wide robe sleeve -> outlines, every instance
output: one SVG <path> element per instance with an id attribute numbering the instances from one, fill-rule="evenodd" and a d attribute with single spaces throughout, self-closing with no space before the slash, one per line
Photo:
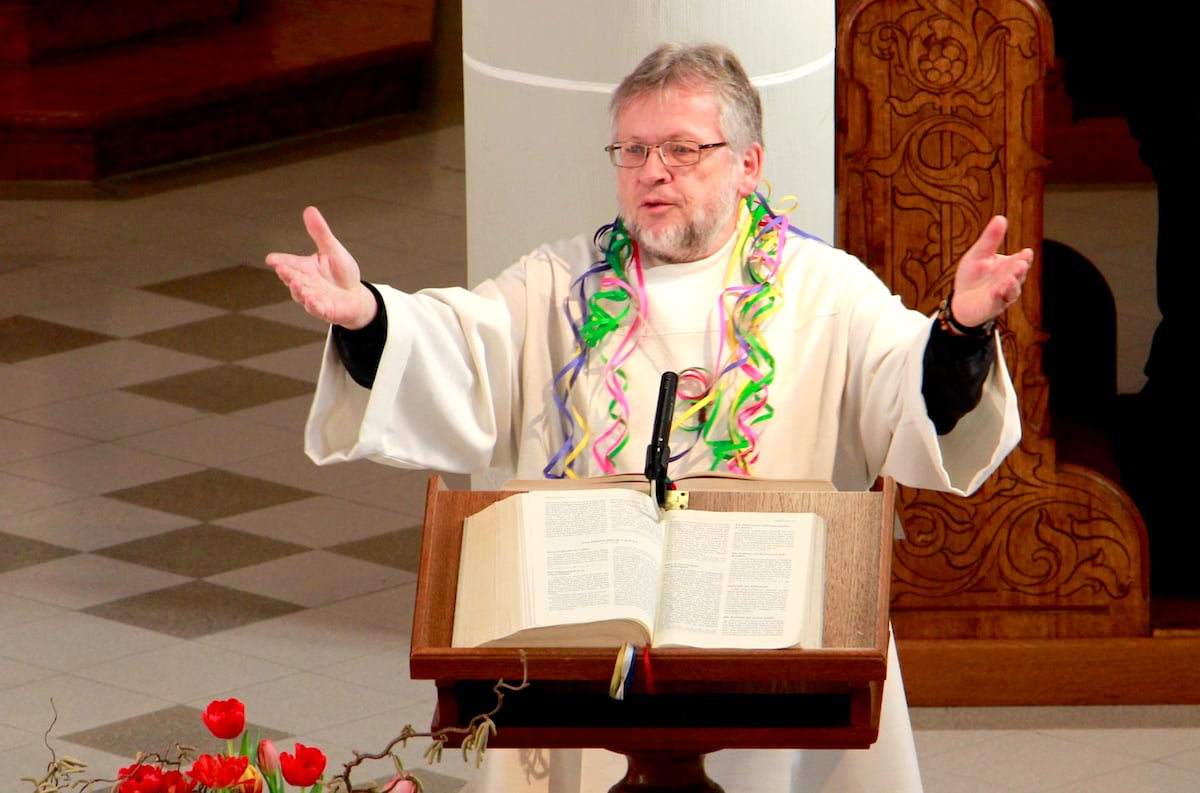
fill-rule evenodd
<path id="1" fill-rule="evenodd" d="M 925 352 L 935 320 L 909 308 L 857 257 L 815 241 L 795 242 L 784 278 L 784 309 L 776 319 L 794 340 L 789 349 L 784 336 L 774 339 L 781 360 L 781 375 L 772 394 L 778 405 L 778 420 L 787 422 L 785 436 L 797 439 L 791 455 L 812 457 L 817 463 L 806 470 L 779 458 L 775 447 L 765 448 L 762 475 L 772 477 L 798 476 L 828 479 L 841 490 L 860 490 L 870 487 L 878 476 L 888 476 L 911 487 L 967 494 L 977 489 L 1018 443 L 1021 430 L 1016 396 L 1001 353 L 985 379 L 980 401 L 948 434 L 939 436 L 927 410 L 922 387 L 925 370 Z"/>
<path id="2" fill-rule="evenodd" d="M 403 467 L 470 473 L 486 470 L 495 454 L 511 447 L 514 388 L 514 352 L 520 340 L 513 335 L 521 325 L 495 282 L 486 282 L 473 291 L 458 288 L 430 289 L 410 294 L 384 286 L 378 287 L 388 314 L 388 334 L 374 386 L 368 390 L 353 381 L 342 364 L 331 340 L 327 339 L 321 371 L 306 428 L 305 451 L 318 465 L 364 458 Z"/>
<path id="3" fill-rule="evenodd" d="M 880 297 L 860 299 L 850 314 L 851 355 L 860 359 L 849 368 L 845 409 L 856 418 L 869 473 L 891 477 L 909 486 L 967 495 L 975 491 L 1019 442 L 1021 431 L 1016 395 L 1000 349 L 985 381 L 979 403 L 949 433 L 939 436 L 928 414 L 922 390 L 925 351 L 935 320 L 900 306 L 899 298 L 873 283 L 859 288 Z M 877 278 L 872 274 L 865 279 L 874 282 Z"/>
<path id="4" fill-rule="evenodd" d="M 896 380 L 901 395 L 899 412 L 891 432 L 891 443 L 884 449 L 879 469 L 881 475 L 890 476 L 907 485 L 967 495 L 977 490 L 1019 442 L 1021 429 L 1016 395 L 1000 349 L 984 384 L 980 401 L 974 409 L 962 417 L 952 431 L 944 435 L 938 435 L 927 413 L 921 389 L 924 351 L 933 324 L 932 319 L 905 352 L 904 375 Z M 877 425 L 882 414 L 866 411 L 863 418 L 864 434 L 883 432 Z"/>

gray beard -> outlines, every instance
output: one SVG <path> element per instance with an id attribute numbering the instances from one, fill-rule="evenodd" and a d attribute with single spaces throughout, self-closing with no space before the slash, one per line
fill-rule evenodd
<path id="1" fill-rule="evenodd" d="M 630 233 L 638 243 L 643 256 L 644 263 L 681 263 L 695 261 L 704 257 L 713 247 L 720 226 L 713 223 L 706 223 L 704 228 L 693 222 L 687 222 L 670 227 L 659 232 L 645 232 L 636 224 L 630 226 Z"/>
<path id="2" fill-rule="evenodd" d="M 697 218 L 687 220 L 657 232 L 648 232 L 628 217 L 624 218 L 628 231 L 639 246 L 644 264 L 651 265 L 655 263 L 685 263 L 699 260 L 710 254 L 725 241 L 717 239 L 730 217 L 735 217 L 742 199 L 736 192 L 735 174 L 731 172 L 728 186 L 720 191 L 726 198 L 716 204 L 707 204 Z"/>

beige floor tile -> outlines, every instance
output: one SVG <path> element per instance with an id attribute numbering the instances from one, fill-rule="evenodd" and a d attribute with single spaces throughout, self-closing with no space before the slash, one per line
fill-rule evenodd
<path id="1" fill-rule="evenodd" d="M 279 663 L 194 641 L 182 641 L 119 659 L 89 666 L 75 671 L 78 676 L 116 687 L 135 690 L 170 701 L 199 701 L 207 699 L 225 699 L 225 692 L 241 686 L 293 675 L 297 669 Z M 187 736 L 177 736 L 181 741 Z"/>
<path id="2" fill-rule="evenodd" d="M 121 445 L 164 456 L 208 466 L 218 466 L 276 451 L 300 449 L 301 441 L 296 432 L 241 419 L 231 415 L 202 415 L 196 420 L 121 438 Z"/>
<path id="3" fill-rule="evenodd" d="M 5 753 L 15 747 L 27 744 L 32 736 L 29 732 L 0 725 L 0 785 L 6 780 L 13 782 L 18 778 L 15 772 L 8 776 L 4 776 L 4 761 Z M 17 770 L 21 775 L 40 770 L 40 768 L 24 766 Z"/>
<path id="4" fill-rule="evenodd" d="M 416 581 L 384 590 L 332 603 L 313 610 L 330 619 L 343 619 L 364 622 L 383 630 L 387 636 L 402 637 L 406 644 L 412 632 L 416 585 Z"/>
<path id="5" fill-rule="evenodd" d="M 362 460 L 319 466 L 298 449 L 271 453 L 227 464 L 230 470 L 249 476 L 285 483 L 321 494 L 340 495 L 341 491 L 361 487 L 394 488 L 397 484 L 405 488 L 421 483 L 420 505 L 423 513 L 424 498 L 423 479 L 410 477 L 398 469 L 366 460 Z"/>
<path id="6" fill-rule="evenodd" d="M 1197 789 L 1200 784 L 1200 775 L 1160 763 L 1142 763 L 1137 765 L 1105 773 L 1098 773 L 1091 777 L 1067 784 L 1045 789 L 1050 793 L 1127 793 L 1132 790 L 1141 793 L 1180 793 Z M 926 793 L 939 793 L 933 790 Z"/>
<path id="7" fill-rule="evenodd" d="M 406 647 L 403 653 L 389 652 L 366 655 L 315 668 L 315 672 L 348 682 L 355 682 L 387 693 L 388 698 L 396 707 L 417 704 L 423 705 L 430 714 L 422 723 L 426 723 L 431 716 L 437 695 L 435 683 L 431 680 L 412 680 L 408 673 L 408 657 Z"/>
<path id="8" fill-rule="evenodd" d="M 0 418 L 0 465 L 45 455 L 90 444 L 90 440 L 71 433 L 62 432 L 58 430 Z"/>
<path id="9" fill-rule="evenodd" d="M 1182 760 L 1190 756 L 1194 762 L 1200 762 L 1200 728 L 1158 728 L 1147 727 L 1134 729 L 1116 730 L 1109 728 L 1046 730 L 1053 736 L 1106 750 L 1128 754 L 1146 760 L 1170 762 L 1174 759 Z M 1200 764 L 1188 765 L 1184 762 L 1172 762 L 1195 771 L 1200 771 Z"/>
<path id="10" fill-rule="evenodd" d="M 365 656 L 393 652 L 401 659 L 408 646 L 408 637 L 387 630 L 371 622 L 317 609 L 310 609 L 264 621 L 255 625 L 233 629 L 203 637 L 199 641 L 301 669 L 314 670 Z"/>
<path id="11" fill-rule="evenodd" d="M 377 536 L 395 530 L 400 523 L 396 513 L 330 496 L 317 496 L 312 498 L 255 511 L 251 511 L 221 519 L 220 524 L 262 535 L 315 548 L 321 548 Z"/>
<path id="12" fill-rule="evenodd" d="M 351 558 L 320 549 L 296 554 L 272 561 L 251 565 L 208 577 L 211 582 L 310 608 L 393 587 L 414 580 L 415 574 L 404 570 Z"/>
<path id="13" fill-rule="evenodd" d="M 4 656 L 24 663 L 35 664 L 55 672 L 70 672 L 100 663 L 126 657 L 141 652 L 170 645 L 172 639 L 161 634 L 112 622 L 81 613 L 68 613 L 51 616 L 32 622 L 24 622 L 5 629 Z M 58 684 L 74 686 L 76 681 L 69 675 L 63 675 L 53 681 L 45 682 L 44 686 L 50 688 Z M 0 724 L 30 727 L 7 719 L 8 711 L 0 699 Z M 58 702 L 70 701 L 65 698 Z"/>
<path id="14" fill-rule="evenodd" d="M 214 361 L 196 356 L 180 353 L 133 341 L 120 340 L 104 343 L 82 350 L 51 355 L 23 362 L 20 367 L 28 372 L 49 377 L 54 382 L 86 384 L 91 391 L 119 388 L 210 367 Z"/>
<path id="15" fill-rule="evenodd" d="M 319 340 L 311 344 L 291 348 L 278 352 L 244 358 L 239 363 L 244 366 L 311 383 L 313 392 L 318 378 L 325 342 L 324 332 L 318 335 Z"/>
<path id="16" fill-rule="evenodd" d="M 0 415 L 14 416 L 24 410 L 35 408 L 76 397 L 103 391 L 104 387 L 96 384 L 86 378 L 65 379 L 53 372 L 39 373 L 21 365 L 0 364 Z"/>
<path id="17" fill-rule="evenodd" d="M 1185 750 L 1159 758 L 1163 764 L 1191 771 L 1200 774 L 1200 747 L 1193 742 L 1191 747 Z"/>
<path id="18" fill-rule="evenodd" d="M 81 551 L 91 551 L 111 545 L 157 534 L 191 524 L 192 519 L 101 497 L 86 497 L 7 517 L 0 517 L 0 531 L 31 538 L 38 538 L 57 545 Z"/>
<path id="19" fill-rule="evenodd" d="M 201 466 L 112 444 L 94 444 L 4 466 L 4 470 L 8 473 L 94 495 L 155 481 L 163 476 L 180 476 L 201 470 Z M 97 420 L 94 431 L 120 433 L 121 429 Z"/>
<path id="20" fill-rule="evenodd" d="M 183 322 L 198 322 L 218 314 L 218 310 L 194 303 L 155 295 L 137 289 L 97 284 L 87 301 L 47 305 L 29 312 L 33 317 L 124 338 L 169 328 Z"/>
<path id="21" fill-rule="evenodd" d="M 59 400 L 13 413 L 11 417 L 23 422 L 66 431 L 79 436 L 101 441 L 108 441 L 196 420 L 202 416 L 195 409 L 123 391 L 100 391 L 81 396 Z"/>
<path id="22" fill-rule="evenodd" d="M 107 559 L 89 554 L 76 554 L 62 558 L 0 574 L 0 591 L 29 597 L 48 604 L 73 609 L 82 609 L 102 603 L 182 583 L 186 580 L 183 576 L 154 570 L 114 559 Z"/>
<path id="23" fill-rule="evenodd" d="M 62 260 L 85 255 L 94 250 L 118 250 L 128 241 L 119 237 L 70 225 L 50 217 L 31 217 L 22 222 L 8 225 L 5 235 L 5 260 L 12 265 L 17 265 L 26 269 L 13 271 L 12 277 L 0 277 L 0 293 L 9 298 L 19 297 L 26 305 L 50 302 L 55 276 L 43 266 Z M 79 297 L 83 284 L 63 284 L 65 290 L 59 293 L 60 298 Z"/>
<path id="24" fill-rule="evenodd" d="M 383 465 L 378 465 L 385 472 L 383 478 L 375 481 L 352 483 L 332 491 L 340 497 L 392 510 L 405 519 L 409 526 L 423 521 L 425 503 L 430 477 L 437 474 L 445 487 L 453 490 L 470 489 L 468 476 L 460 474 L 435 473 L 427 471 L 396 469 Z"/>
<path id="25" fill-rule="evenodd" d="M 55 674 L 52 670 L 46 669 L 44 665 L 23 662 L 0 657 L 0 690 L 16 687 Z M 5 736 L 0 734 L 0 748 L 3 748 Z M 0 728 L 0 733 L 4 732 L 4 728 Z"/>
<path id="26" fill-rule="evenodd" d="M 54 616 L 67 614 L 70 610 L 64 607 L 56 606 L 18 595 L 0 593 L 0 631 L 26 623 L 36 622 Z"/>
<path id="27" fill-rule="evenodd" d="M 280 288 L 285 291 L 281 292 L 282 301 L 246 310 L 242 312 L 247 315 L 259 317 L 277 322 L 294 325 L 321 333 L 323 337 L 328 332 L 329 326 L 326 322 L 310 315 L 287 297 L 286 289 L 281 283 Z M 313 363 L 319 365 L 320 360 L 319 356 Z"/>
<path id="28" fill-rule="evenodd" d="M 944 753 L 923 759 L 921 768 L 967 775 L 980 782 L 993 782 L 1004 779 L 1010 793 L 1033 793 L 1084 781 L 1141 764 L 1141 759 L 1127 753 L 1107 751 L 1099 748 L 1061 739 L 1047 733 L 1032 731 L 1014 731 L 1004 733 L 989 740 L 964 746 L 951 753 Z M 1020 763 L 1013 763 L 1014 758 L 1020 758 Z"/>
<path id="29" fill-rule="evenodd" d="M 0 472 L 0 519 L 67 502 L 82 498 L 85 494 L 81 492 L 38 482 L 21 477 Z"/>
<path id="30" fill-rule="evenodd" d="M 55 263 L 53 267 L 55 273 L 73 280 L 136 287 L 158 283 L 166 279 L 179 278 L 201 274 L 228 266 L 228 260 L 200 247 L 182 248 L 175 244 L 178 240 L 174 238 L 168 240 L 137 241 L 122 245 L 118 257 L 105 250 L 91 251 L 83 255 Z M 206 228 L 206 235 L 212 237 L 213 231 Z"/>

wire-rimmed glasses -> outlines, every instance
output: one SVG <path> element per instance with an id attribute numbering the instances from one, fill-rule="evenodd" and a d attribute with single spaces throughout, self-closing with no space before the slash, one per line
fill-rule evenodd
<path id="1" fill-rule="evenodd" d="M 669 167 L 694 165 L 700 160 L 703 151 L 728 145 L 727 141 L 703 144 L 690 140 L 671 140 L 653 144 L 634 142 L 620 142 L 607 145 L 606 149 L 614 166 L 626 168 L 637 168 L 645 164 L 652 149 L 657 149 L 662 162 Z"/>

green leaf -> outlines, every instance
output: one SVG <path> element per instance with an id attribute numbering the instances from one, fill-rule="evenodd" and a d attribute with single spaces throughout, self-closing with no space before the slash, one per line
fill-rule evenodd
<path id="1" fill-rule="evenodd" d="M 250 758 L 256 762 L 256 757 L 255 753 L 251 751 L 251 741 L 249 731 L 243 731 L 240 745 L 239 756 Z"/>

